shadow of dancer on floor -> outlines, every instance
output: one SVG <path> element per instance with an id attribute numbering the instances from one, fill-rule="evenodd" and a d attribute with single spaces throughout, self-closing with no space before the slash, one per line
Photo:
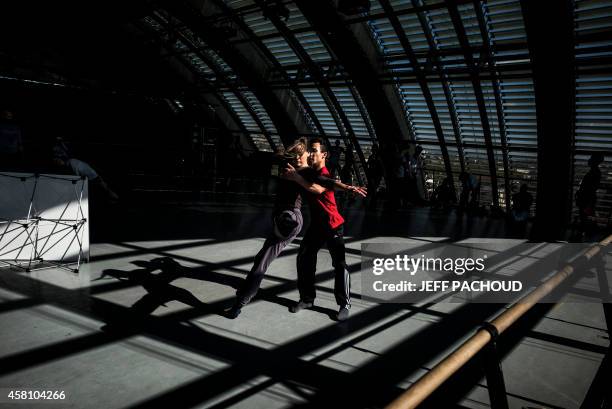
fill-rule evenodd
<path id="1" fill-rule="evenodd" d="M 149 260 L 135 260 L 130 263 L 140 268 L 130 270 L 108 269 L 102 271 L 101 276 L 93 281 L 114 279 L 121 281 L 126 281 L 135 286 L 141 286 L 148 292 L 132 304 L 127 315 L 113 319 L 112 328 L 127 327 L 131 328 L 141 323 L 143 318 L 154 316 L 154 311 L 161 306 L 167 307 L 167 303 L 171 301 L 178 301 L 199 311 L 225 316 L 225 309 L 234 303 L 230 299 L 217 301 L 211 304 L 203 302 L 188 290 L 171 283 L 180 278 L 184 278 L 220 284 L 236 289 L 243 284 L 244 278 L 218 272 L 219 265 L 210 265 L 198 267 L 185 267 L 170 257 L 160 257 Z M 258 298 L 287 307 L 293 304 L 290 301 L 273 293 L 269 294 L 264 290 L 259 294 Z M 335 311 L 322 308 L 314 309 L 321 313 L 325 313 L 331 318 Z M 288 289 L 294 289 L 293 280 L 282 285 Z M 110 329 L 109 324 L 101 327 L 106 330 Z"/>
<path id="2" fill-rule="evenodd" d="M 110 277 L 123 281 L 126 280 L 142 286 L 148 293 L 138 300 L 131 306 L 132 312 L 141 315 L 149 315 L 155 311 L 159 306 L 167 307 L 167 303 L 171 301 L 178 301 L 195 308 L 201 308 L 207 305 L 192 294 L 192 293 L 185 289 L 171 284 L 176 279 L 190 275 L 189 270 L 181 265 L 173 259 L 169 257 L 160 257 L 148 261 L 142 260 L 138 260 L 131 262 L 142 269 L 127 271 L 112 269 L 104 270 L 101 276 L 96 280 L 101 280 Z M 158 269 L 160 273 L 155 273 Z"/>

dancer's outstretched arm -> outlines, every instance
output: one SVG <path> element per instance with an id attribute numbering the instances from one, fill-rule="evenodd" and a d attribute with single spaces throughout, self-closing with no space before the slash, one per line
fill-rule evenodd
<path id="1" fill-rule="evenodd" d="M 319 175 L 314 182 L 310 182 L 300 175 L 294 167 L 289 164 L 283 171 L 281 175 L 282 178 L 296 182 L 306 190 L 312 193 L 319 194 L 323 193 L 326 190 L 341 189 L 363 197 L 367 197 L 367 189 L 363 187 L 348 185 L 327 177 Z"/>

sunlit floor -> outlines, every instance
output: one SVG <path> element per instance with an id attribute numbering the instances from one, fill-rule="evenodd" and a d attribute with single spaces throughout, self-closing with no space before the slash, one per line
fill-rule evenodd
<path id="1" fill-rule="evenodd" d="M 348 215 L 347 261 L 352 272 L 353 305 L 350 320 L 339 324 L 330 318 L 336 310 L 330 257 L 325 249 L 319 254 L 318 265 L 316 307 L 293 315 L 287 309 L 298 297 L 295 281 L 295 258 L 299 239 L 271 266 L 258 296 L 235 321 L 223 317 L 221 311 L 231 305 L 235 289 L 250 268 L 252 259 L 262 245 L 270 208 L 246 203 L 229 205 L 153 206 L 149 208 L 120 209 L 108 218 L 117 221 L 114 240 L 112 227 L 102 226 L 91 248 L 91 262 L 82 266 L 78 274 L 58 268 L 29 272 L 0 269 L 0 390 L 5 396 L 11 390 L 41 390 L 64 391 L 66 398 L 57 407 L 91 408 L 162 407 L 205 407 L 280 408 L 300 406 L 327 407 L 342 401 L 342 407 L 380 407 L 387 403 L 475 331 L 481 323 L 497 315 L 505 306 L 494 304 L 376 304 L 360 299 L 360 245 L 364 242 L 401 242 L 416 248 L 451 236 L 442 234 L 457 230 L 460 222 L 441 216 L 434 227 L 426 210 L 370 216 L 357 209 Z M 609 347 L 609 337 L 601 303 L 567 303 L 536 307 L 539 316 L 525 318 L 534 324 L 523 338 L 502 347 L 506 355 L 502 363 L 510 407 L 579 408 Z M 490 406 L 485 379 L 476 378 L 465 386 L 455 386 L 457 406 L 475 408 Z M 504 228 L 494 222 L 476 219 L 462 237 L 503 237 Z M 170 257 L 177 273 L 166 277 L 160 270 L 150 271 L 151 259 Z M 0 407 L 38 407 L 34 404 L 12 403 L 1 395 Z"/>

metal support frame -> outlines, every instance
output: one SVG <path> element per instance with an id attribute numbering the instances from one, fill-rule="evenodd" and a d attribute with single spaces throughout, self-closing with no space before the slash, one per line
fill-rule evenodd
<path id="1" fill-rule="evenodd" d="M 488 392 L 492 409 L 509 409 L 503 372 L 501 364 L 501 355 L 498 349 L 498 344 L 499 333 L 496 327 L 489 322 L 484 322 L 480 327 L 490 334 L 491 338 L 483 350 L 483 366 L 487 383 Z"/>
<path id="2" fill-rule="evenodd" d="M 29 177 L 0 174 L 0 176 L 18 179 L 25 183 L 29 179 L 34 178 L 35 180 L 29 200 L 27 215 L 24 219 L 2 220 L 0 225 L 5 224 L 6 226 L 0 234 L 0 244 L 6 235 L 21 230 L 15 236 L 0 246 L 0 262 L 11 267 L 21 269 L 27 272 L 57 267 L 73 272 L 79 272 L 81 261 L 84 256 L 83 249 L 84 227 L 87 221 L 82 208 L 83 195 L 87 178 L 81 177 L 81 183 L 80 190 L 77 189 L 77 179 L 72 180 L 75 196 L 72 200 L 78 204 L 77 213 L 74 218 L 64 217 L 72 201 L 67 202 L 58 218 L 51 219 L 40 216 L 35 204 L 35 200 L 39 179 L 42 175 L 35 174 Z M 59 261 L 45 259 L 45 255 L 71 234 L 74 235 L 66 247 Z M 75 239 L 78 244 L 78 253 L 76 262 L 64 262 L 66 256 Z M 50 233 L 44 236 L 40 235 L 40 222 L 54 223 Z M 31 247 L 29 257 L 21 257 L 27 246 Z M 2 258 L 17 251 L 16 257 L 9 259 L 1 259 Z M 25 239 L 19 246 L 19 243 L 13 244 L 23 235 Z M 51 237 L 61 236 L 55 243 L 50 243 Z M 34 264 L 50 264 L 33 268 Z M 64 180 L 50 176 L 43 176 L 48 178 Z M 68 267 L 76 264 L 76 268 Z"/>
<path id="3" fill-rule="evenodd" d="M 446 7 L 444 3 L 433 3 L 433 4 L 403 9 L 394 11 L 392 15 L 399 16 L 412 14 L 424 11 L 431 11 Z M 364 16 L 352 17 L 345 20 L 346 24 L 357 24 L 373 20 L 388 17 L 387 13 L 370 13 Z M 247 14 L 256 10 L 254 5 L 248 5 L 231 11 L 230 17 L 238 17 L 243 14 Z M 217 14 L 206 17 L 209 24 L 226 19 L 229 15 L 221 14 Z M 455 0 L 459 5 L 471 2 L 473 0 Z M 308 31 L 304 29 L 297 29 L 292 32 L 297 33 Z"/>
<path id="4" fill-rule="evenodd" d="M 511 43 L 495 44 L 495 51 L 505 51 L 510 52 L 523 51 L 525 57 L 528 55 L 526 42 L 515 42 Z M 463 51 L 461 47 L 444 46 L 444 49 L 437 49 L 436 56 L 440 57 L 459 56 L 463 56 Z M 381 60 L 386 61 L 394 61 L 404 59 L 404 53 L 392 52 L 381 57 Z M 485 53 L 487 45 L 482 45 L 474 44 L 471 48 L 475 54 Z M 427 58 L 430 56 L 429 51 L 419 51 L 415 50 L 415 55 L 418 59 Z M 514 54 L 515 55 L 505 57 L 499 56 L 499 61 L 512 61 L 516 59 L 518 55 Z M 417 14 L 417 16 L 426 13 L 422 12 Z M 482 69 L 485 71 L 484 67 L 477 67 Z M 474 0 L 478 2 L 483 0 Z M 441 60 L 440 63 L 445 64 Z"/>
<path id="5" fill-rule="evenodd" d="M 408 72 L 396 72 L 392 73 L 381 73 L 369 78 L 371 82 L 374 77 L 373 83 L 380 85 L 388 84 L 392 85 L 397 84 L 414 84 L 419 82 L 414 73 Z M 532 68 L 530 64 L 521 63 L 519 64 L 510 64 L 504 67 L 498 67 L 498 74 L 503 76 L 504 79 L 532 79 L 532 75 L 523 71 Z M 472 79 L 465 73 L 465 69 L 444 69 L 450 81 L 469 81 Z M 273 89 L 285 89 L 289 87 L 286 83 L 276 80 L 270 80 L 265 83 Z M 350 81 L 354 78 L 352 72 L 350 78 L 348 75 L 336 77 L 330 84 L 333 85 L 337 84 L 342 85 L 346 82 Z M 302 88 L 309 88 L 318 87 L 314 81 L 302 79 L 296 82 Z M 432 70 L 422 67 L 421 73 L 426 77 L 439 74 Z M 488 72 L 484 72 L 479 75 L 481 80 L 492 80 L 493 78 Z M 393 67 L 407 67 L 411 68 L 411 64 L 397 64 Z M 595 73 L 598 71 L 589 71 L 589 73 Z M 523 70 L 522 73 L 517 71 Z M 608 72 L 600 69 L 603 72 Z"/>
<path id="6" fill-rule="evenodd" d="M 372 124 L 368 114 L 365 106 L 361 97 L 354 86 L 349 85 L 349 89 L 353 98 L 364 121 L 364 123 L 367 129 L 371 139 L 374 143 L 377 139 L 376 132 Z"/>
<path id="7" fill-rule="evenodd" d="M 549 7 L 545 2 L 522 0 L 520 2 L 525 24 L 532 66 L 537 122 L 537 141 L 538 145 L 537 168 L 536 216 L 531 239 L 545 241 L 563 239 L 570 217 L 573 199 L 571 195 L 571 173 L 573 162 L 572 154 L 574 137 L 575 99 L 576 86 L 573 14 L 572 3 L 568 0 L 561 1 L 556 7 Z M 546 30 L 542 30 L 541 21 L 547 21 Z"/>

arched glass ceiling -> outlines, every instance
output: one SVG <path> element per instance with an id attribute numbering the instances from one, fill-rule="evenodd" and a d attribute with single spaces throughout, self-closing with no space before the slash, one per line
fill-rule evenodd
<path id="1" fill-rule="evenodd" d="M 283 69 L 285 77 L 299 82 L 298 90 L 293 89 L 305 111 L 305 117 L 315 133 L 330 134 L 325 136 L 347 139 L 347 135 L 356 137 L 362 145 L 368 146 L 375 134 L 367 113 L 356 90 L 344 75 L 334 76 L 343 71 L 341 65 L 323 43 L 293 2 L 284 2 L 290 13 L 281 33 L 279 25 L 263 15 L 262 2 L 225 0 L 226 4 L 241 18 Z M 487 153 L 482 148 L 482 119 L 471 82 L 466 74 L 466 58 L 448 9 L 439 1 L 403 0 L 390 3 L 426 77 L 445 142 L 454 147 L 450 162 L 454 173 L 464 168 L 474 173 L 488 176 Z M 414 71 L 397 36 L 379 2 L 374 0 L 371 14 L 378 17 L 369 22 L 383 58 L 395 80 L 406 111 L 406 119 L 417 141 L 427 146 L 432 170 L 439 168 L 440 140 L 433 127 L 431 111 L 421 89 L 414 80 Z M 525 58 L 526 48 L 519 5 L 517 1 L 496 1 L 481 5 L 482 22 L 471 3 L 461 5 L 458 9 L 473 58 L 481 58 L 483 48 L 490 48 L 490 60 L 499 65 L 515 61 L 518 55 Z M 268 138 L 277 133 L 264 109 L 253 94 L 248 96 L 231 82 L 239 81 L 222 59 L 186 28 L 175 22 L 175 26 L 193 46 L 224 75 L 223 96 L 250 132 L 268 133 Z M 510 126 L 499 126 L 498 118 L 506 118 L 505 109 L 505 78 L 501 75 L 491 75 L 491 80 L 483 82 L 482 87 L 496 155 L 503 156 L 503 144 L 514 135 Z M 200 57 L 178 41 L 177 51 L 184 53 L 190 63 L 210 79 L 218 80 L 217 76 Z M 533 120 L 531 134 L 533 141 L 535 125 Z M 255 130 L 253 120 L 263 129 Z M 511 148 L 508 153 L 508 164 L 512 155 Z M 237 97 L 229 99 L 228 91 Z M 491 71 L 497 69 L 491 65 L 487 69 Z M 525 121 L 519 125 L 525 131 Z M 483 40 L 483 27 L 487 38 Z M 502 144 L 500 134 L 505 133 Z M 499 56 L 512 59 L 500 60 Z M 516 137 L 524 138 L 524 132 Z M 522 178 L 526 172 L 519 172 Z"/>
<path id="2" fill-rule="evenodd" d="M 251 132 L 256 132 L 260 131 L 259 127 L 257 123 L 252 116 L 245 107 L 245 105 L 241 103 L 234 93 L 227 91 L 222 93 L 222 96 L 225 100 L 239 117 L 241 122 L 246 129 Z"/>
<path id="3" fill-rule="evenodd" d="M 312 109 L 314 113 L 318 118 L 327 135 L 339 137 L 340 133 L 337 122 L 334 119 L 328 106 L 320 92 L 317 88 L 306 88 L 302 90 L 302 92 Z"/>
<path id="4" fill-rule="evenodd" d="M 446 146 L 452 174 L 467 170 L 483 179 L 483 201 L 504 203 L 511 182 L 526 181 L 536 182 L 536 125 L 534 99 L 529 56 L 519 0 L 498 0 L 475 2 L 459 2 L 456 8 L 441 0 L 371 0 L 371 13 L 348 20 L 349 24 L 368 24 L 386 69 L 378 80 L 395 84 L 412 138 L 426 148 L 426 169 L 442 177 L 446 174 L 441 144 Z M 276 73 L 271 75 L 269 85 L 275 89 L 288 89 L 301 108 L 312 133 L 358 143 L 366 154 L 376 136 L 361 98 L 345 72 L 342 65 L 314 30 L 293 1 L 235 0 L 222 0 L 226 10 L 210 18 L 211 24 L 231 20 L 247 25 L 249 33 L 232 41 L 237 44 L 249 43 L 263 48 Z M 288 9 L 288 18 L 270 15 L 270 8 L 280 4 Z M 497 198 L 490 187 L 494 180 L 497 184 Z"/>
<path id="5" fill-rule="evenodd" d="M 368 121 L 367 114 L 360 110 L 351 88 L 347 86 L 342 87 L 334 86 L 331 89 L 351 124 L 352 130 L 359 140 L 368 140 L 373 130 L 366 125 L 367 121 Z"/>
<path id="6" fill-rule="evenodd" d="M 482 201 L 505 203 L 515 184 L 526 182 L 534 191 L 537 177 L 537 124 L 531 66 L 520 0 L 499 0 L 450 2 L 441 0 L 371 0 L 371 13 L 346 18 L 347 25 L 366 25 L 384 68 L 374 80 L 395 87 L 410 137 L 425 147 L 427 175 L 439 178 L 446 176 L 445 159 L 442 152 L 447 151 L 450 170 L 456 180 L 457 173 L 465 169 L 480 177 L 483 184 Z M 266 81 L 273 90 L 286 90 L 302 113 L 310 133 L 347 142 L 355 140 L 366 154 L 376 134 L 362 99 L 343 66 L 302 13 L 294 1 L 246 0 L 212 0 L 219 10 L 205 18 L 212 24 L 231 24 L 242 33 L 229 41 L 239 50 L 249 46 L 258 49 L 270 65 Z M 612 118 L 609 114 L 612 103 L 612 77 L 610 73 L 612 12 L 609 0 L 574 0 L 576 40 L 576 129 L 575 184 L 579 182 L 585 171 L 586 158 L 594 150 L 611 150 Z M 204 42 L 182 27 L 178 21 L 171 26 L 183 36 L 169 47 L 169 54 L 179 55 L 207 80 L 240 120 L 247 132 L 266 137 L 255 144 L 269 150 L 264 140 L 278 139 L 277 132 L 265 108 L 232 71 Z M 279 3 L 289 10 L 288 18 L 280 17 L 262 9 Z M 160 33 L 170 30 L 162 22 L 152 29 Z M 498 194 L 494 198 L 494 184 Z"/>
<path id="7" fill-rule="evenodd" d="M 526 37 L 519 0 L 503 0 L 461 4 L 457 9 L 468 48 L 462 45 L 457 26 L 443 1 L 397 0 L 385 2 L 372 0 L 371 18 L 368 22 L 385 63 L 395 82 L 406 111 L 406 119 L 409 123 L 416 141 L 425 147 L 427 170 L 444 175 L 444 168 L 440 146 L 440 136 L 433 119 L 438 119 L 443 141 L 447 145 L 452 172 L 456 173 L 464 169 L 482 178 L 483 185 L 482 200 L 492 202 L 490 171 L 483 117 L 487 120 L 490 139 L 489 147 L 494 157 L 500 205 L 505 203 L 504 185 L 506 176 L 511 181 L 536 181 L 536 125 L 534 96 Z M 416 71 L 399 36 L 404 36 L 420 67 Z M 399 28 L 392 23 L 393 14 L 397 19 Z M 479 106 L 480 97 L 484 113 Z M 429 93 L 432 101 L 426 101 Z"/>

